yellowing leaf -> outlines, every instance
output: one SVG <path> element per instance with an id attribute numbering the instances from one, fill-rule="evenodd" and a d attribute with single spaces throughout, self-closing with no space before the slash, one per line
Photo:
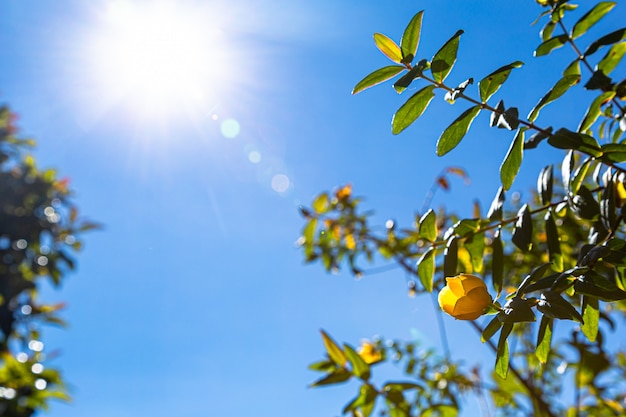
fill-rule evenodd
<path id="1" fill-rule="evenodd" d="M 380 33 L 374 33 L 374 39 L 375 43 L 379 50 L 391 60 L 396 63 L 402 63 L 402 55 L 400 47 L 391 39 L 385 35 Z"/>

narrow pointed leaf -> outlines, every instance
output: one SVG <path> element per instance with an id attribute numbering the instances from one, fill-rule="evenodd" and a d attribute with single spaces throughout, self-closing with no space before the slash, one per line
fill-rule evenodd
<path id="1" fill-rule="evenodd" d="M 495 372 L 500 378 L 506 379 L 508 373 L 509 365 L 509 353 L 507 339 L 511 332 L 513 328 L 513 324 L 505 323 L 502 327 L 498 344 L 497 348 L 496 359 Z"/>
<path id="2" fill-rule="evenodd" d="M 505 201 L 505 193 L 503 187 L 499 187 L 498 191 L 496 195 L 493 200 L 487 215 L 487 218 L 492 221 L 498 220 L 502 220 L 503 205 Z"/>
<path id="3" fill-rule="evenodd" d="M 442 134 L 438 140 L 437 145 L 437 150 L 436 152 L 438 156 L 442 156 L 454 149 L 460 142 L 468 131 L 471 124 L 481 110 L 481 106 L 475 106 L 468 109 L 455 120 Z"/>
<path id="4" fill-rule="evenodd" d="M 356 351 L 349 344 L 344 344 L 344 351 L 346 356 L 352 367 L 352 371 L 354 375 L 363 380 L 368 380 L 370 376 L 370 367 Z"/>
<path id="5" fill-rule="evenodd" d="M 385 35 L 380 33 L 374 33 L 374 41 L 379 50 L 391 60 L 396 63 L 401 63 L 403 57 L 399 46 L 391 39 Z"/>
<path id="6" fill-rule="evenodd" d="M 586 33 L 588 29 L 594 25 L 612 9 L 616 4 L 615 2 L 600 2 L 595 6 L 588 12 L 580 18 L 574 26 L 572 30 L 572 38 L 574 39 Z"/>
<path id="7" fill-rule="evenodd" d="M 584 323 L 581 328 L 584 334 L 590 342 L 595 342 L 597 338 L 599 321 L 600 314 L 599 307 L 599 302 L 598 298 L 591 296 L 583 296 L 583 303 L 582 307 Z"/>
<path id="8" fill-rule="evenodd" d="M 507 190 L 511 187 L 513 182 L 519 171 L 523 157 L 524 135 L 525 129 L 519 129 L 511 144 L 506 156 L 500 168 L 500 177 L 503 188 Z"/>
<path id="9" fill-rule="evenodd" d="M 515 61 L 496 70 L 487 76 L 479 82 L 480 97 L 482 102 L 486 102 L 492 95 L 496 93 L 501 86 L 507 79 L 514 68 L 520 68 L 524 63 L 520 61 Z"/>
<path id="10" fill-rule="evenodd" d="M 342 367 L 346 365 L 347 359 L 343 351 L 334 341 L 324 330 L 320 330 L 327 353 L 329 357 L 333 362 Z"/>
<path id="11" fill-rule="evenodd" d="M 529 251 L 532 245 L 533 229 L 533 223 L 527 203 L 519 210 L 517 219 L 511 240 L 518 248 L 525 252 Z"/>
<path id="12" fill-rule="evenodd" d="M 536 57 L 543 56 L 547 55 L 555 49 L 562 47 L 567 41 L 567 35 L 559 35 L 551 38 L 541 43 L 536 49 L 534 54 Z"/>
<path id="13" fill-rule="evenodd" d="M 602 71 L 606 75 L 610 74 L 621 61 L 623 57 L 626 52 L 626 42 L 621 42 L 617 44 L 612 46 L 607 53 L 597 65 L 597 70 Z"/>
<path id="14" fill-rule="evenodd" d="M 434 80 L 439 83 L 443 82 L 451 70 L 456 60 L 460 36 L 464 33 L 461 29 L 455 33 L 455 35 L 446 42 L 434 56 L 431 63 L 431 69 Z"/>
<path id="15" fill-rule="evenodd" d="M 553 165 L 549 165 L 543 168 L 538 178 L 537 185 L 537 189 L 539 196 L 540 194 L 542 204 L 545 205 L 549 204 L 551 202 L 553 189 Z"/>
<path id="16" fill-rule="evenodd" d="M 532 109 L 527 119 L 532 122 L 535 121 L 541 109 L 547 105 L 560 97 L 571 87 L 576 84 L 580 81 L 580 76 L 575 74 L 567 75 L 560 79 L 546 95 L 544 95 L 537 105 Z"/>
<path id="17" fill-rule="evenodd" d="M 407 68 L 403 66 L 397 65 L 392 65 L 381 68 L 371 73 L 361 80 L 354 88 L 352 92 L 353 95 L 358 93 L 366 89 L 374 86 L 379 84 L 392 78 Z"/>
<path id="18" fill-rule="evenodd" d="M 622 28 L 602 37 L 595 41 L 590 44 L 585 51 L 583 55 L 586 57 L 591 55 L 597 51 L 600 47 L 614 44 L 626 38 L 626 28 Z"/>
<path id="19" fill-rule="evenodd" d="M 503 244 L 501 238 L 501 232 L 499 228 L 493 237 L 492 244 L 492 275 L 493 287 L 497 294 L 501 293 L 502 289 L 504 270 L 504 257 Z"/>
<path id="20" fill-rule="evenodd" d="M 578 132 L 583 133 L 587 133 L 590 128 L 600 115 L 601 113 L 601 105 L 611 100 L 615 95 L 615 91 L 610 91 L 604 93 L 599 96 L 592 102 L 579 127 L 578 128 Z"/>
<path id="21" fill-rule="evenodd" d="M 575 156 L 573 150 L 570 150 L 565 156 L 561 165 L 561 170 L 562 180 L 563 186 L 566 192 L 569 192 L 570 188 L 570 184 L 572 172 L 575 164 Z"/>
<path id="22" fill-rule="evenodd" d="M 470 254 L 473 271 L 478 273 L 482 272 L 483 268 L 483 259 L 485 244 L 484 234 L 475 234 L 464 241 L 464 246 L 469 253 Z"/>
<path id="23" fill-rule="evenodd" d="M 553 319 L 543 316 L 541 320 L 539 329 L 538 334 L 536 354 L 537 358 L 542 364 L 546 364 L 549 354 L 551 345 L 552 337 L 553 323 Z"/>
<path id="24" fill-rule="evenodd" d="M 501 328 L 502 324 L 502 323 L 498 318 L 496 315 L 484 329 L 482 332 L 481 337 L 481 342 L 485 342 L 491 339 L 492 336 Z"/>
<path id="25" fill-rule="evenodd" d="M 555 221 L 553 217 L 552 211 L 548 211 L 545 217 L 545 227 L 547 243 L 550 261 L 553 265 L 553 268 L 558 271 L 563 270 L 563 263 L 562 254 L 560 246 L 560 241 L 558 231 Z"/>
<path id="26" fill-rule="evenodd" d="M 444 253 L 444 277 L 452 277 L 457 275 L 458 259 L 458 237 L 452 236 L 448 241 Z"/>
<path id="27" fill-rule="evenodd" d="M 403 57 L 411 55 L 415 56 L 418 48 L 420 38 L 421 30 L 422 23 L 423 11 L 420 11 L 413 17 L 405 29 L 401 41 L 401 49 Z"/>
<path id="28" fill-rule="evenodd" d="M 426 251 L 418 261 L 418 275 L 422 284 L 424 288 L 427 292 L 432 292 L 433 288 L 433 281 L 435 265 L 435 250 L 431 247 Z"/>
<path id="29" fill-rule="evenodd" d="M 419 233 L 420 237 L 432 242 L 437 238 L 436 215 L 434 210 L 430 209 L 426 214 L 421 217 L 420 222 L 419 229 Z"/>
<path id="30" fill-rule="evenodd" d="M 414 122 L 418 118 L 422 115 L 435 95 L 434 91 L 435 87 L 434 85 L 429 85 L 416 93 L 407 100 L 398 110 L 394 115 L 392 121 L 392 134 L 398 134 L 401 132 Z"/>
<path id="31" fill-rule="evenodd" d="M 570 183 L 569 187 L 569 191 L 573 194 L 577 194 L 583 182 L 587 175 L 587 173 L 592 161 L 592 157 L 588 157 L 583 162 L 576 170 L 573 175 L 573 178 Z"/>
<path id="32" fill-rule="evenodd" d="M 581 76 L 581 67 L 580 62 L 582 61 L 578 58 L 576 58 L 573 62 L 569 64 L 563 72 L 562 74 L 563 76 L 572 75 L 576 75 Z"/>
<path id="33" fill-rule="evenodd" d="M 316 381 L 309 386 L 314 387 L 336 384 L 345 382 L 349 380 L 352 376 L 350 372 L 342 368 L 340 368 L 335 371 Z"/>

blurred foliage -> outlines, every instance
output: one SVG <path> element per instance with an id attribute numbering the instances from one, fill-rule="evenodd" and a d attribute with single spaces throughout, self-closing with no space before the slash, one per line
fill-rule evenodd
<path id="1" fill-rule="evenodd" d="M 306 223 L 299 241 L 307 262 L 320 262 L 328 272 L 347 266 L 356 277 L 368 276 L 364 263 L 387 261 L 407 272 L 410 296 L 444 290 L 439 298 L 446 311 L 469 324 L 494 354 L 494 365 L 491 369 L 469 368 L 446 353 L 426 351 L 412 343 L 372 341 L 357 351 L 348 344 L 340 345 L 322 331 L 326 356 L 310 368 L 324 374 L 312 386 L 323 386 L 354 380 L 359 385 L 357 397 L 347 404 L 342 413 L 367 417 L 376 412 L 394 417 L 423 416 L 457 416 L 468 394 L 479 399 L 483 415 L 526 416 L 626 416 L 626 354 L 618 344 L 626 313 L 626 167 L 626 111 L 626 80 L 615 73 L 626 51 L 626 27 L 592 40 L 584 35 L 615 7 L 616 2 L 599 2 L 584 12 L 567 0 L 537 0 L 542 10 L 535 24 L 541 22 L 540 42 L 533 54 L 539 59 L 560 47 L 571 47 L 573 61 L 566 63 L 562 75 L 548 92 L 537 92 L 538 101 L 525 118 L 519 108 L 506 106 L 497 91 L 524 64 L 518 60 L 491 71 L 475 85 L 472 77 L 457 86 L 445 84 L 455 64 L 463 30 L 452 35 L 431 58 L 420 58 L 419 46 L 424 11 L 417 13 L 409 22 L 399 43 L 380 33 L 373 34 L 375 45 L 393 64 L 371 72 L 354 87 L 353 94 L 388 81 L 398 94 L 417 89 L 392 117 L 392 134 L 399 134 L 423 115 L 438 92 L 451 104 L 465 102 L 469 104 L 440 135 L 435 152 L 442 157 L 461 143 L 480 112 L 489 112 L 491 127 L 513 131 L 510 147 L 500 166 L 500 186 L 486 214 L 476 205 L 472 218 L 461 218 L 448 210 L 424 207 L 410 226 L 402 227 L 390 220 L 383 227 L 372 225 L 372 212 L 362 210 L 362 199 L 354 196 L 350 184 L 317 196 L 309 207 L 300 208 Z M 524 202 L 508 193 L 518 173 L 526 152 L 548 146 L 564 150 L 564 158 L 540 170 L 534 195 Z M 585 114 L 578 126 L 559 126 L 559 120 L 539 123 L 541 109 L 562 99 L 571 88 L 582 88 L 595 94 L 590 103 L 580 103 Z M 403 378 L 397 381 L 374 382 L 373 367 L 399 363 Z M 466 175 L 464 170 L 454 167 L 443 170 L 427 197 L 428 202 L 437 189 L 449 189 L 448 174 Z M 482 315 L 492 315 L 483 327 L 472 319 Z M 471 287 L 464 287 L 462 274 L 472 274 Z M 487 300 L 486 288 L 494 300 L 480 312 Z M 457 302 L 465 303 L 458 315 L 454 308 Z M 556 180 L 555 166 L 560 166 L 561 181 Z M 468 294 L 477 287 L 478 296 Z"/>
<path id="2" fill-rule="evenodd" d="M 41 170 L 36 166 L 34 158 L 25 152 L 34 146 L 34 140 L 19 138 L 16 123 L 16 116 L 5 106 L 0 108 L 0 415 L 11 417 L 31 416 L 38 410 L 47 409 L 49 398 L 69 400 L 64 383 L 59 372 L 48 364 L 54 353 L 48 353 L 41 339 L 42 324 L 65 325 L 58 312 L 64 308 L 63 304 L 47 305 L 39 299 L 40 287 L 45 279 L 55 287 L 59 287 L 67 274 L 75 268 L 74 253 L 82 248 L 80 234 L 99 225 L 79 219 L 77 208 L 70 202 L 71 194 L 68 179 L 59 179 L 55 170 Z"/>

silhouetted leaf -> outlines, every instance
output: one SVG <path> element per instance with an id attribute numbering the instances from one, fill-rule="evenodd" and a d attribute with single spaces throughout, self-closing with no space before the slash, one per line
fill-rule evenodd
<path id="1" fill-rule="evenodd" d="M 500 177 L 502 185 L 505 190 L 509 189 L 518 173 L 522 162 L 523 156 L 524 135 L 525 129 L 519 129 L 511 144 L 506 156 L 500 168 Z"/>
<path id="2" fill-rule="evenodd" d="M 551 135 L 553 128 L 549 127 L 546 129 L 538 132 L 532 135 L 524 144 L 524 150 L 536 148 L 540 142 L 547 138 Z"/>
<path id="3" fill-rule="evenodd" d="M 368 75 L 358 83 L 354 88 L 352 92 L 353 95 L 358 93 L 368 88 L 372 87 L 392 78 L 407 68 L 403 67 L 405 66 L 394 65 L 381 68 L 373 72 Z"/>
<path id="4" fill-rule="evenodd" d="M 533 229 L 533 224 L 529 209 L 526 203 L 519 211 L 517 215 L 517 219 L 511 240 L 519 249 L 525 252 L 529 251 L 532 245 Z"/>
<path id="5" fill-rule="evenodd" d="M 579 189 L 577 194 L 569 198 L 569 203 L 570 207 L 577 216 L 583 219 L 592 220 L 598 217 L 600 213 L 600 206 L 589 189 L 583 185 Z"/>
<path id="6" fill-rule="evenodd" d="M 546 205 L 550 203 L 552 198 L 553 184 L 553 165 L 548 165 L 542 169 L 538 178 L 537 185 L 537 189 L 539 196 L 540 194 L 542 204 Z"/>
<path id="7" fill-rule="evenodd" d="M 434 80 L 438 83 L 442 83 L 450 72 L 456 60 L 460 36 L 464 33 L 461 29 L 455 33 L 455 35 L 446 42 L 433 57 L 431 64 L 431 70 Z"/>
<path id="8" fill-rule="evenodd" d="M 604 90 L 611 88 L 612 79 L 604 74 L 603 70 L 596 70 L 588 81 L 585 85 L 585 89 L 590 90 L 599 90 L 597 89 Z"/>
<path id="9" fill-rule="evenodd" d="M 560 244 L 558 229 L 554 220 L 553 216 L 552 211 L 547 211 L 545 218 L 545 227 L 547 243 L 550 260 L 553 265 L 555 270 L 562 270 L 563 266 L 563 259 Z"/>
<path id="10" fill-rule="evenodd" d="M 402 93 L 415 79 L 420 77 L 422 73 L 422 69 L 418 66 L 414 66 L 414 67 L 396 81 L 393 85 L 394 88 L 398 94 Z"/>
<path id="11" fill-rule="evenodd" d="M 576 293 L 596 297 L 601 300 L 610 302 L 613 301 L 626 300 L 626 292 L 622 291 L 614 282 L 610 281 L 605 277 L 593 271 L 589 271 L 589 272 L 575 281 L 574 286 Z"/>
<path id="12" fill-rule="evenodd" d="M 452 277 L 457 275 L 458 257 L 458 237 L 453 236 L 448 239 L 444 253 L 444 277 Z"/>
<path id="13" fill-rule="evenodd" d="M 545 316 L 562 320 L 567 319 L 576 321 L 582 324 L 583 320 L 582 317 L 578 311 L 558 293 L 554 291 L 549 290 L 542 293 L 537 305 L 537 309 Z"/>
<path id="14" fill-rule="evenodd" d="M 479 83 L 480 98 L 482 102 L 486 102 L 492 95 L 496 93 L 501 86 L 507 79 L 513 68 L 520 68 L 524 63 L 520 61 L 516 61 L 502 67 L 501 67 L 485 77 Z"/>
<path id="15" fill-rule="evenodd" d="M 447 127 L 438 140 L 437 145 L 437 155 L 442 156 L 449 152 L 457 146 L 466 134 L 471 124 L 481 110 L 481 106 L 477 105 L 468 109 L 457 118 L 451 125 Z"/>
<path id="16" fill-rule="evenodd" d="M 491 339 L 492 336 L 502 327 L 502 323 L 498 318 L 497 316 L 492 319 L 484 329 L 482 332 L 481 337 L 481 342 L 485 342 Z"/>
<path id="17" fill-rule="evenodd" d="M 622 28 L 602 37 L 595 41 L 590 44 L 585 51 L 583 55 L 586 57 L 596 52 L 600 47 L 613 44 L 618 42 L 625 38 L 626 38 L 626 28 Z"/>
<path id="18" fill-rule="evenodd" d="M 499 294 L 502 290 L 503 279 L 504 271 L 504 255 L 503 246 L 501 238 L 501 231 L 499 228 L 494 235 L 491 246 L 492 250 L 492 278 L 494 290 Z"/>
<path id="19" fill-rule="evenodd" d="M 571 36 L 574 39 L 584 34 L 588 29 L 594 25 L 612 9 L 616 4 L 615 2 L 599 2 L 588 12 L 579 19 L 573 27 Z"/>
<path id="20" fill-rule="evenodd" d="M 372 36 L 374 37 L 374 41 L 379 50 L 391 60 L 396 63 L 401 63 L 402 59 L 402 54 L 399 46 L 395 42 L 385 35 L 380 33 L 376 33 Z"/>
<path id="21" fill-rule="evenodd" d="M 499 187 L 498 191 L 490 207 L 487 217 L 490 221 L 495 221 L 502 220 L 502 208 L 505 201 L 505 193 L 503 187 Z"/>
<path id="22" fill-rule="evenodd" d="M 571 87 L 576 84 L 580 81 L 580 76 L 575 74 L 567 75 L 560 79 L 547 94 L 543 96 L 536 106 L 533 108 L 528 116 L 528 121 L 534 122 L 539 114 L 540 110 L 548 104 L 552 102 L 560 97 Z"/>
<path id="23" fill-rule="evenodd" d="M 392 121 L 392 134 L 398 134 L 415 121 L 419 117 L 421 116 L 435 95 L 434 93 L 435 85 L 429 85 L 416 93 L 407 100 L 398 110 L 394 115 Z"/>

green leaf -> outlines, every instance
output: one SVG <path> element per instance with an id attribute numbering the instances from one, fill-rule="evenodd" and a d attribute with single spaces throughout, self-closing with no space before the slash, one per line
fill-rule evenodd
<path id="1" fill-rule="evenodd" d="M 415 56 L 418 48 L 421 33 L 422 19 L 424 11 L 420 11 L 413 17 L 405 29 L 401 41 L 401 51 L 404 58 L 410 55 Z"/>
<path id="2" fill-rule="evenodd" d="M 596 139 L 589 135 L 581 133 L 574 132 L 564 128 L 561 128 L 548 139 L 548 143 L 553 146 L 560 149 L 574 149 L 587 154 L 596 158 L 602 156 L 602 149 L 596 140 Z"/>
<path id="3" fill-rule="evenodd" d="M 602 71 L 606 75 L 610 74 L 620 62 L 626 52 L 626 42 L 621 42 L 617 44 L 612 46 L 607 53 L 597 65 L 597 70 Z"/>
<path id="4" fill-rule="evenodd" d="M 588 273 L 578 279 L 574 284 L 574 288 L 577 293 L 589 296 L 593 296 L 603 301 L 617 301 L 626 299 L 626 292 L 625 292 L 618 288 L 615 282 L 610 281 L 605 277 L 593 271 L 589 271 Z"/>
<path id="5" fill-rule="evenodd" d="M 566 43 L 568 38 L 564 33 L 563 35 L 559 35 L 546 40 L 539 45 L 534 52 L 534 56 L 538 57 L 547 55 L 555 49 L 562 47 Z"/>
<path id="6" fill-rule="evenodd" d="M 394 115 L 392 121 L 392 134 L 398 134 L 401 132 L 414 122 L 418 118 L 422 115 L 435 95 L 434 91 L 435 87 L 434 85 L 429 85 L 413 95 L 402 105 Z"/>
<path id="7" fill-rule="evenodd" d="M 546 363 L 550 352 L 550 348 L 552 339 L 553 325 L 553 319 L 546 316 L 543 316 L 540 323 L 538 334 L 536 354 L 537 359 L 543 364 Z"/>
<path id="8" fill-rule="evenodd" d="M 534 122 L 538 116 L 541 109 L 550 103 L 562 96 L 567 90 L 580 81 L 580 75 L 574 74 L 570 75 L 567 75 L 560 79 L 546 95 L 544 95 L 537 105 L 533 108 L 528 116 L 528 120 L 531 122 Z"/>
<path id="9" fill-rule="evenodd" d="M 610 91 L 604 93 L 599 96 L 592 102 L 579 127 L 578 128 L 578 132 L 583 133 L 587 133 L 590 128 L 597 119 L 601 113 L 601 106 L 612 99 L 615 95 L 615 91 Z"/>
<path id="10" fill-rule="evenodd" d="M 607 160 L 611 162 L 618 162 L 616 163 L 626 162 L 626 143 L 609 143 L 601 146 L 602 156 L 602 161 Z"/>
<path id="11" fill-rule="evenodd" d="M 487 101 L 492 95 L 496 93 L 501 86 L 507 79 L 514 68 L 520 68 L 524 63 L 520 61 L 516 61 L 502 67 L 501 67 L 485 77 L 479 82 L 480 98 L 483 103 Z"/>
<path id="12" fill-rule="evenodd" d="M 482 332 L 481 337 L 481 342 L 483 343 L 491 339 L 492 336 L 502 327 L 502 323 L 498 318 L 496 315 L 489 323 L 484 329 Z"/>
<path id="13" fill-rule="evenodd" d="M 577 194 L 583 182 L 586 177 L 587 173 L 592 161 L 592 157 L 588 157 L 583 162 L 576 170 L 574 173 L 574 176 L 568 188 L 573 195 Z"/>
<path id="14" fill-rule="evenodd" d="M 327 212 L 330 206 L 329 204 L 330 198 L 329 200 L 329 195 L 326 193 L 321 193 L 313 202 L 312 207 L 315 211 L 317 213 L 322 214 Z"/>
<path id="15" fill-rule="evenodd" d="M 373 410 L 378 393 L 374 388 L 367 384 L 363 384 L 360 388 L 358 396 L 354 400 L 344 407 L 343 414 L 345 414 L 351 410 L 360 409 L 362 417 L 369 417 Z"/>
<path id="16" fill-rule="evenodd" d="M 465 32 L 459 30 L 444 44 L 434 56 L 431 63 L 431 70 L 434 80 L 438 83 L 442 83 L 450 72 L 456 60 L 460 36 Z"/>
<path id="17" fill-rule="evenodd" d="M 494 235 L 492 242 L 492 278 L 494 290 L 500 295 L 502 288 L 504 269 L 504 259 L 503 244 L 501 238 L 501 231 L 499 228 Z"/>
<path id="18" fill-rule="evenodd" d="M 385 35 L 380 33 L 376 33 L 372 36 L 374 37 L 374 41 L 379 50 L 391 60 L 398 64 L 402 62 L 402 54 L 399 46 L 391 39 Z"/>
<path id="19" fill-rule="evenodd" d="M 500 179 L 504 190 L 510 189 L 514 180 L 518 173 L 522 162 L 523 157 L 524 135 L 525 129 L 519 129 L 511 144 L 506 156 L 500 168 Z"/>
<path id="20" fill-rule="evenodd" d="M 458 243 L 459 237 L 453 236 L 448 239 L 444 253 L 444 277 L 452 277 L 457 275 L 458 261 Z"/>
<path id="21" fill-rule="evenodd" d="M 577 194 L 568 199 L 569 205 L 573 212 L 580 218 L 588 220 L 592 220 L 598 217 L 600 213 L 600 206 L 589 189 L 583 185 L 579 189 Z"/>
<path id="22" fill-rule="evenodd" d="M 511 240 L 518 248 L 525 252 L 529 252 L 532 246 L 533 228 L 532 220 L 529 208 L 526 203 L 519 211 L 517 215 L 517 219 Z"/>
<path id="23" fill-rule="evenodd" d="M 458 235 L 462 237 L 475 233 L 479 229 L 480 225 L 480 219 L 462 219 L 456 223 L 452 226 L 452 230 Z"/>
<path id="24" fill-rule="evenodd" d="M 432 242 L 437 238 L 436 215 L 433 209 L 430 209 L 427 213 L 422 216 L 420 220 L 419 230 L 419 234 L 421 238 L 425 239 Z"/>
<path id="25" fill-rule="evenodd" d="M 414 66 L 405 74 L 396 81 L 393 85 L 394 88 L 398 94 L 402 93 L 414 80 L 422 75 L 422 71 L 420 66 Z"/>
<path id="26" fill-rule="evenodd" d="M 582 296 L 582 307 L 584 324 L 581 327 L 584 334 L 590 342 L 595 342 L 597 338 L 599 321 L 600 314 L 599 307 L 599 302 L 597 298 L 592 296 Z"/>
<path id="27" fill-rule="evenodd" d="M 498 342 L 496 359 L 495 372 L 500 378 L 506 379 L 508 373 L 509 365 L 509 353 L 507 339 L 513 328 L 513 324 L 508 324 L 503 324 L 500 334 L 499 342 Z"/>
<path id="28" fill-rule="evenodd" d="M 340 368 L 335 371 L 316 381 L 309 386 L 312 387 L 316 387 L 328 385 L 336 384 L 348 381 L 352 376 L 350 372 L 343 368 Z"/>
<path id="29" fill-rule="evenodd" d="M 588 29 L 594 25 L 612 9 L 616 4 L 615 2 L 599 2 L 588 12 L 579 19 L 573 27 L 571 37 L 575 39 L 587 32 Z"/>
<path id="30" fill-rule="evenodd" d="M 448 153 L 458 145 L 468 131 L 471 124 L 481 110 L 481 106 L 477 105 L 468 109 L 462 114 L 449 126 L 445 130 L 437 141 L 437 150 L 436 152 L 438 156 L 442 156 Z"/>
<path id="31" fill-rule="evenodd" d="M 336 364 L 341 367 L 345 366 L 347 362 L 346 356 L 342 350 L 324 330 L 320 330 L 325 348 L 330 359 Z"/>
<path id="32" fill-rule="evenodd" d="M 545 41 L 551 38 L 555 27 L 556 27 L 556 22 L 549 20 L 544 26 L 541 31 L 540 34 L 542 41 Z"/>
<path id="33" fill-rule="evenodd" d="M 370 367 L 356 351 L 349 345 L 344 343 L 344 351 L 346 356 L 352 367 L 352 371 L 355 376 L 365 381 L 367 381 L 370 377 Z"/>
<path id="34" fill-rule="evenodd" d="M 497 316 L 501 322 L 511 324 L 521 322 L 533 322 L 536 320 L 534 312 L 529 305 L 527 300 L 517 296 L 515 296 L 507 301 L 507 302 Z"/>
<path id="35" fill-rule="evenodd" d="M 434 405 L 425 410 L 421 413 L 420 417 L 457 417 L 459 412 L 458 408 L 452 405 L 438 404 L 439 405 Z"/>
<path id="36" fill-rule="evenodd" d="M 324 360 L 309 364 L 308 369 L 315 371 L 323 372 L 327 373 L 332 371 L 337 368 L 336 367 L 335 363 L 329 360 Z"/>
<path id="37" fill-rule="evenodd" d="M 555 270 L 559 271 L 563 269 L 563 258 L 560 246 L 560 243 L 558 231 L 555 221 L 553 217 L 552 211 L 547 211 L 545 218 L 545 226 L 547 243 L 550 260 L 552 263 Z"/>
<path id="38" fill-rule="evenodd" d="M 422 284 L 424 288 L 427 292 L 432 292 L 433 288 L 433 282 L 435 266 L 435 249 L 432 247 L 426 251 L 418 261 L 417 268 L 418 275 Z"/>
<path id="39" fill-rule="evenodd" d="M 562 74 L 563 76 L 572 75 L 576 75 L 581 76 L 581 67 L 580 62 L 581 62 L 579 58 L 576 58 L 575 60 L 566 67 Z"/>
<path id="40" fill-rule="evenodd" d="M 484 234 L 477 234 L 471 236 L 464 241 L 464 246 L 469 253 L 470 254 L 473 272 L 482 272 L 483 268 L 483 259 L 485 244 Z"/>
<path id="41" fill-rule="evenodd" d="M 600 47 L 610 45 L 618 42 L 625 38 L 626 38 L 626 28 L 622 28 L 600 38 L 589 45 L 583 55 L 586 57 L 591 55 L 597 51 Z"/>
<path id="42" fill-rule="evenodd" d="M 371 73 L 361 80 L 354 88 L 352 92 L 353 95 L 358 93 L 368 88 L 372 87 L 392 78 L 401 72 L 406 69 L 406 67 L 397 65 L 392 65 L 381 68 Z"/>

